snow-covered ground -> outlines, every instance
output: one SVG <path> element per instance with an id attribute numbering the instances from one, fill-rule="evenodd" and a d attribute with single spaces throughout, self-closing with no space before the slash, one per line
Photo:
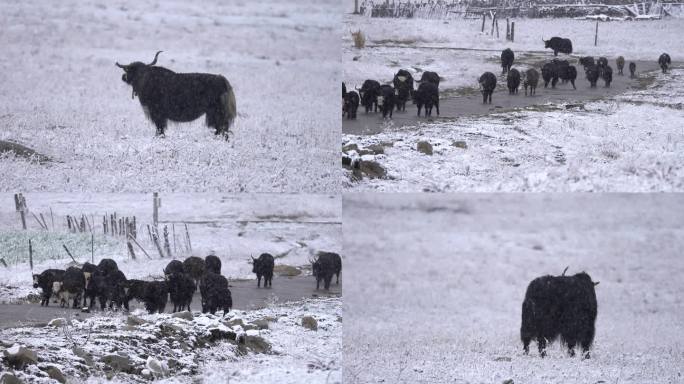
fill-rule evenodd
<path id="1" fill-rule="evenodd" d="M 344 306 L 344 383 L 392 382 L 397 383 L 501 383 L 510 379 L 515 383 L 680 383 L 684 364 L 682 278 L 684 271 L 684 195 L 678 194 L 372 194 L 347 194 L 344 199 L 343 225 L 346 272 Z M 533 343 L 529 357 L 523 354 L 519 334 L 522 302 L 528 282 L 545 274 L 560 275 L 567 265 L 571 274 L 586 271 L 600 284 L 596 287 L 598 306 L 595 342 L 590 360 L 568 357 L 557 341 L 550 348 L 548 358 L 540 359 Z"/>
<path id="2" fill-rule="evenodd" d="M 340 235 L 341 197 L 329 195 L 272 194 L 246 194 L 230 195 L 208 194 L 160 194 L 159 223 L 160 234 L 167 225 L 170 234 L 169 241 L 173 256 L 179 258 L 191 255 L 204 257 L 212 252 L 222 259 L 222 273 L 230 279 L 241 278 L 254 278 L 249 259 L 267 251 L 276 257 L 276 265 L 306 266 L 318 250 L 341 252 Z M 80 263 L 91 259 L 91 233 L 69 233 L 66 227 L 66 215 L 78 216 L 87 215 L 94 224 L 95 263 L 104 258 L 114 258 L 128 278 L 144 278 L 160 276 L 170 258 L 161 259 L 147 232 L 147 225 L 152 223 L 152 194 L 78 194 L 30 193 L 24 195 L 31 213 L 27 215 L 28 230 L 23 231 L 19 214 L 14 209 L 13 194 L 0 194 L 0 258 L 9 264 L 7 268 L 0 266 L 0 286 L 12 286 L 12 290 L 0 291 L 0 297 L 3 301 L 22 298 L 33 291 L 29 264 L 28 239 L 32 239 L 34 256 L 34 272 L 50 268 L 64 268 L 71 260 L 61 246 L 65 244 Z M 138 241 L 151 257 L 149 260 L 135 245 L 136 260 L 129 259 L 126 243 L 122 237 L 102 234 L 102 215 L 114 213 L 119 216 L 136 217 L 138 228 Z M 42 214 L 48 224 L 49 232 L 41 229 L 32 214 Z M 184 239 L 187 223 L 192 250 L 188 250 Z M 172 241 L 175 226 L 176 242 Z"/>
<path id="3" fill-rule="evenodd" d="M 196 313 L 192 320 L 176 318 L 168 314 L 149 315 L 141 312 L 125 315 L 113 314 L 89 318 L 85 320 L 68 319 L 72 324 L 67 328 L 49 326 L 6 329 L 0 331 L 0 350 L 9 351 L 20 346 L 30 349 L 37 354 L 38 363 L 13 371 L 5 361 L 0 362 L 0 376 L 10 373 L 27 383 L 39 383 L 55 382 L 47 378 L 49 367 L 55 367 L 71 382 L 105 383 L 109 382 L 126 383 L 145 382 L 151 380 L 166 383 L 206 382 L 221 383 L 341 383 L 342 307 L 341 299 L 322 299 L 293 304 L 273 305 L 263 309 L 248 312 L 236 311 L 225 317 Z M 312 316 L 317 321 L 317 331 L 302 327 L 302 318 Z"/>
<path id="4" fill-rule="evenodd" d="M 360 149 L 380 143 L 385 146 L 384 154 L 366 159 L 376 161 L 387 170 L 387 178 L 345 182 L 346 189 L 384 191 L 678 191 L 684 190 L 684 123 L 684 70 L 676 69 L 667 74 L 657 74 L 654 82 L 644 88 L 574 108 L 563 105 L 542 105 L 524 110 L 496 113 L 481 117 L 463 117 L 450 121 L 397 127 L 388 121 L 380 134 L 365 136 L 343 134 L 343 145 L 355 143 Z M 485 71 L 500 72 L 500 51 L 508 46 L 516 52 L 518 68 L 539 64 L 540 54 L 552 57 L 548 50 L 545 54 L 540 37 L 564 36 L 573 38 L 574 58 L 585 55 L 606 56 L 612 63 L 619 54 L 630 60 L 656 61 L 661 52 L 669 52 L 675 61 L 681 60 L 678 49 L 684 24 L 678 20 L 601 23 L 599 27 L 599 46 L 593 47 L 593 22 L 563 19 L 516 19 L 516 42 L 512 43 L 480 33 L 480 22 L 471 20 L 380 19 L 346 15 L 343 42 L 344 79 L 349 87 L 358 86 L 367 78 L 388 82 L 399 68 L 408 68 L 419 77 L 422 70 L 437 71 L 442 78 L 440 88 L 443 97 L 469 93 L 478 89 L 477 78 Z M 349 31 L 363 30 L 367 37 L 367 48 L 354 49 Z M 433 157 L 416 151 L 418 141 L 428 141 L 435 148 Z M 640 73 L 642 84 L 649 84 L 652 74 Z M 456 141 L 466 142 L 467 149 L 451 145 Z M 585 84 L 584 74 L 579 74 L 580 84 Z"/>
<path id="5" fill-rule="evenodd" d="M 145 191 L 288 192 L 331 193 L 339 186 L 337 146 L 339 139 L 339 104 L 320 100 L 338 100 L 339 59 L 341 10 L 339 1 L 217 1 L 194 3 L 179 1 L 150 2 L 128 1 L 54 1 L 0 2 L 1 45 L 0 70 L 0 140 L 17 142 L 50 157 L 54 161 L 42 163 L 0 154 L 1 190 L 137 192 Z M 157 64 L 179 72 L 222 73 L 234 87 L 239 115 L 229 142 L 216 138 L 203 121 L 170 126 L 165 139 L 156 139 L 154 125 L 147 121 L 137 99 L 132 101 L 130 87 L 121 81 L 122 71 L 113 63 L 150 62 L 157 50 L 163 50 Z"/>

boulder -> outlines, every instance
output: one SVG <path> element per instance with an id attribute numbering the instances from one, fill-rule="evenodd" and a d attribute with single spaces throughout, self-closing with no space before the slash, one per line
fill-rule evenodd
<path id="1" fill-rule="evenodd" d="M 116 371 L 129 373 L 132 372 L 133 368 L 130 358 L 126 355 L 111 354 L 103 356 L 101 361 L 111 368 Z"/>
<path id="2" fill-rule="evenodd" d="M 14 344 L 13 346 L 3 351 L 5 358 L 9 365 L 17 369 L 23 369 L 26 365 L 37 364 L 38 360 L 37 355 L 34 351 L 18 344 Z"/>
<path id="3" fill-rule="evenodd" d="M 134 315 L 129 315 L 127 318 L 127 325 L 132 326 L 136 326 L 141 325 L 146 323 L 146 321 Z"/>
<path id="4" fill-rule="evenodd" d="M 194 318 L 192 313 L 188 311 L 184 311 L 180 312 L 177 312 L 172 314 L 172 317 L 177 318 L 186 319 L 184 320 L 192 321 L 193 319 Z"/>
<path id="5" fill-rule="evenodd" d="M 467 149 L 468 147 L 466 142 L 462 140 L 457 140 L 459 141 L 453 141 L 452 145 L 455 147 L 463 149 Z"/>
<path id="6" fill-rule="evenodd" d="M 53 379 L 58 381 L 58 382 L 63 384 L 67 381 L 65 376 L 63 374 L 57 367 L 52 366 L 47 369 L 48 376 Z"/>
<path id="7" fill-rule="evenodd" d="M 315 331 L 317 331 L 318 327 L 318 324 L 316 319 L 311 316 L 304 316 L 301 321 L 301 325 L 306 328 Z"/>
<path id="8" fill-rule="evenodd" d="M 55 327 L 61 327 L 67 325 L 69 322 L 64 318 L 54 318 L 56 319 L 52 319 L 48 324 L 48 326 Z"/>
<path id="9" fill-rule="evenodd" d="M 13 374 L 8 372 L 7 372 L 0 374 L 0 384 L 23 384 L 23 382 Z"/>
<path id="10" fill-rule="evenodd" d="M 417 144 L 417 149 L 418 151 L 427 155 L 433 155 L 433 147 L 429 142 L 425 141 L 419 141 Z"/>

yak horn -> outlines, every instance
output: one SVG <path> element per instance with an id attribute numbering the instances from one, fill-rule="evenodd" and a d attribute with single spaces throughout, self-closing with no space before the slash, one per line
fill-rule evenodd
<path id="1" fill-rule="evenodd" d="M 565 274 L 567 271 L 569 267 L 568 265 L 564 270 L 561 276 L 565 276 Z"/>
<path id="2" fill-rule="evenodd" d="M 601 283 L 599 282 L 595 282 L 593 283 L 595 287 L 596 286 Z"/>
<path id="3" fill-rule="evenodd" d="M 155 55 L 154 60 L 150 63 L 147 65 L 150 66 L 155 65 L 157 61 L 158 55 L 164 51 L 158 51 Z"/>
<path id="4" fill-rule="evenodd" d="M 128 66 L 126 65 L 122 65 L 117 62 L 115 64 L 116 66 L 125 70 L 126 70 Z"/>

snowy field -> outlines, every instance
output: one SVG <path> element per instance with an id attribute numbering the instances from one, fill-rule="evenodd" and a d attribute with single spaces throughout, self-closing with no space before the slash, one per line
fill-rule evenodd
<path id="1" fill-rule="evenodd" d="M 159 210 L 159 232 L 167 226 L 172 257 L 182 259 L 191 255 L 203 257 L 212 253 L 222 259 L 222 274 L 231 279 L 254 278 L 250 256 L 258 257 L 263 252 L 271 253 L 276 259 L 276 265 L 309 268 L 309 260 L 320 250 L 341 253 L 340 234 L 341 198 L 328 195 L 252 194 L 227 195 L 209 194 L 160 194 L 162 204 Z M 0 266 L 0 287 L 12 287 L 12 289 L 0 289 L 0 301 L 13 301 L 39 291 L 32 288 L 31 274 L 29 265 L 28 240 L 33 239 L 34 271 L 55 268 L 63 269 L 71 260 L 62 247 L 65 243 L 78 262 L 91 261 L 91 233 L 69 233 L 66 227 L 66 215 L 78 216 L 87 215 L 93 223 L 95 264 L 104 257 L 116 260 L 127 278 L 142 278 L 159 277 L 170 259 L 160 257 L 147 231 L 147 225 L 152 223 L 152 194 L 70 194 L 37 193 L 24 195 L 30 210 L 27 219 L 28 229 L 23 231 L 19 214 L 14 211 L 13 194 L 0 194 L 0 258 L 9 264 L 7 268 Z M 135 244 L 136 260 L 129 259 L 126 243 L 122 237 L 102 234 L 102 215 L 115 213 L 119 216 L 136 217 L 138 228 L 137 240 L 152 258 L 147 258 Z M 49 230 L 42 229 L 31 213 L 45 217 Z M 185 243 L 185 223 L 188 227 L 191 250 Z"/>
<path id="2" fill-rule="evenodd" d="M 349 190 L 380 191 L 486 191 L 684 191 L 684 111 L 684 71 L 679 67 L 666 74 L 638 71 L 640 85 L 624 94 L 574 106 L 571 93 L 565 103 L 539 104 L 529 108 L 503 112 L 495 111 L 486 116 L 438 120 L 412 125 L 395 126 L 391 121 L 384 123 L 382 133 L 370 135 L 343 134 L 342 145 L 356 144 L 361 150 L 380 143 L 384 148 L 383 154 L 365 156 L 364 160 L 375 161 L 387 171 L 387 178 L 357 181 L 345 180 L 344 187 Z M 459 103 L 459 96 L 478 92 L 477 78 L 485 71 L 500 73 L 500 51 L 508 46 L 515 51 L 518 68 L 537 67 L 541 57 L 552 58 L 550 51 L 544 52 L 540 30 L 547 39 L 552 35 L 572 37 L 574 50 L 571 62 L 584 55 L 607 56 L 614 68 L 614 60 L 619 54 L 630 60 L 655 62 L 662 52 L 669 52 L 677 67 L 684 57 L 679 56 L 680 37 L 684 30 L 684 23 L 677 19 L 648 22 L 608 22 L 599 24 L 599 46 L 593 47 L 593 23 L 579 20 L 524 19 L 516 21 L 516 42 L 512 43 L 480 33 L 480 22 L 471 20 L 378 19 L 346 15 L 343 42 L 344 79 L 349 87 L 358 86 L 367 78 L 388 82 L 399 68 L 407 68 L 419 76 L 423 70 L 437 71 L 443 79 L 439 84 L 443 102 Z M 367 48 L 354 49 L 349 31 L 362 30 L 367 36 Z M 434 155 L 428 156 L 416 150 L 418 141 L 426 141 L 433 146 Z M 581 72 L 578 76 L 578 93 L 588 84 Z M 498 90 L 493 98 L 506 97 L 504 91 Z M 406 113 L 415 113 L 415 106 L 409 106 Z M 467 147 L 455 145 L 462 141 Z"/>
<path id="3" fill-rule="evenodd" d="M 684 237 L 684 196 L 680 194 L 475 194 L 444 195 L 424 194 L 355 194 L 344 197 L 343 227 L 347 274 L 344 303 L 344 383 L 390 382 L 395 383 L 496 383 L 508 382 L 532 384 L 601 383 L 680 383 L 684 364 L 682 280 Z M 540 359 L 534 343 L 528 356 L 523 355 L 519 335 L 522 302 L 528 282 L 545 274 L 560 275 L 567 265 L 569 274 L 587 271 L 597 285 L 598 313 L 594 346 L 590 360 L 568 357 L 557 341 L 548 349 L 548 358 Z"/>
<path id="4" fill-rule="evenodd" d="M 334 149 L 339 141 L 339 104 L 319 101 L 338 99 L 337 86 L 340 77 L 339 48 L 341 12 L 338 1 L 216 1 L 197 3 L 178 1 L 150 2 L 120 1 L 54 1 L 0 2 L 1 45 L 0 69 L 0 141 L 16 142 L 52 159 L 45 163 L 6 153 L 0 155 L 1 190 L 136 192 L 144 191 L 291 192 L 331 193 L 339 186 L 338 155 Z M 131 88 L 120 80 L 123 72 L 113 63 L 150 62 L 157 50 L 163 50 L 157 64 L 178 72 L 202 72 L 222 74 L 231 82 L 236 95 L 238 118 L 227 143 L 204 126 L 204 117 L 195 122 L 169 126 L 164 139 L 156 139 L 154 125 L 146 120 L 138 100 L 131 100 Z"/>
<path id="5" fill-rule="evenodd" d="M 57 383 L 48 378 L 48 371 L 56 369 L 71 382 L 106 383 L 137 383 L 153 381 L 172 384 L 189 382 L 289 384 L 302 383 L 341 383 L 342 306 L 341 299 L 309 300 L 299 304 L 276 305 L 252 312 L 235 311 L 225 317 L 197 314 L 191 320 L 174 317 L 168 314 L 149 315 L 139 312 L 128 315 L 112 314 L 83 320 L 69 319 L 70 327 L 66 328 L 49 326 L 6 329 L 0 331 L 0 351 L 11 351 L 21 346 L 36 353 L 39 362 L 22 370 L 11 370 L 4 360 L 0 362 L 0 376 L 11 374 L 27 383 Z M 300 323 L 305 316 L 312 316 L 317 322 L 317 331 L 304 328 Z"/>

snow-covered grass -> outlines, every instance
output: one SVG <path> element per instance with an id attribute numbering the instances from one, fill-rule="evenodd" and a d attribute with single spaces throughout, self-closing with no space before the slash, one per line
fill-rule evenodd
<path id="1" fill-rule="evenodd" d="M 229 278 L 254 278 L 249 260 L 265 251 L 277 257 L 275 265 L 308 266 L 309 260 L 318 250 L 340 252 L 341 200 L 339 196 L 287 194 L 247 194 L 229 195 L 207 194 L 161 194 L 159 213 L 160 232 L 168 225 L 172 253 L 179 258 L 193 255 L 203 257 L 213 252 L 222 260 L 222 273 Z M 13 194 L 0 194 L 0 257 L 10 264 L 8 268 L 0 266 L 0 284 L 21 288 L 0 294 L 3 300 L 20 298 L 30 289 L 31 281 L 28 256 L 28 238 L 33 239 L 34 271 L 38 272 L 48 268 L 64 268 L 71 260 L 61 246 L 65 244 L 79 262 L 91 261 L 91 233 L 81 234 L 68 233 L 65 227 L 65 215 L 94 217 L 95 263 L 104 258 L 114 258 L 128 278 L 147 278 L 161 275 L 170 258 L 161 259 L 147 232 L 147 225 L 152 223 L 152 194 L 80 194 L 30 193 L 24 195 L 31 212 L 44 213 L 50 232 L 42 230 L 29 213 L 27 232 L 22 230 L 19 214 L 14 211 Z M 138 241 L 153 258 L 149 259 L 134 245 L 137 260 L 129 260 L 126 242 L 122 238 L 102 234 L 102 216 L 106 213 L 129 217 L 136 216 L 138 227 Z M 192 252 L 184 248 L 185 223 L 188 225 Z M 177 241 L 174 245 L 172 231 L 175 224 Z M 51 225 L 50 208 L 55 220 L 55 230 Z"/>
<path id="2" fill-rule="evenodd" d="M 385 382 L 400 383 L 501 383 L 510 378 L 515 383 L 537 384 L 572 383 L 680 383 L 684 364 L 682 281 L 684 236 L 684 197 L 680 194 L 573 194 L 351 194 L 344 197 L 343 229 L 347 276 L 344 301 L 344 382 L 349 383 Z M 522 302 L 528 282 L 544 274 L 560 275 L 567 265 L 569 273 L 588 272 L 597 285 L 598 311 L 595 342 L 590 360 L 568 357 L 557 341 L 551 346 L 547 359 L 540 359 L 534 345 L 529 356 L 523 355 L 519 334 Z"/>
<path id="3" fill-rule="evenodd" d="M 137 311 L 130 317 L 114 314 L 92 317 L 84 320 L 70 319 L 72 325 L 68 329 L 73 337 L 67 338 L 62 328 L 49 326 L 6 329 L 0 331 L 1 349 L 17 344 L 37 352 L 39 363 L 13 373 L 26 382 L 47 382 L 47 367 L 56 367 L 73 382 L 87 381 L 93 383 L 117 382 L 122 383 L 142 382 L 153 378 L 164 383 L 211 382 L 250 383 L 341 383 L 342 307 L 341 299 L 321 299 L 272 306 L 251 312 L 233 311 L 224 319 L 220 316 L 196 313 L 193 320 L 180 319 L 167 314 L 148 315 Z M 106 356 L 113 354 L 124 356 L 131 362 L 125 373 L 110 369 Z M 318 321 L 318 328 L 315 332 L 301 326 L 303 316 L 311 316 Z M 252 329 L 251 323 L 259 320 L 268 322 L 268 329 Z M 156 373 L 150 371 L 150 358 L 163 368 Z M 2 371 L 11 372 L 10 368 L 0 361 Z M 235 337 L 247 341 L 241 345 L 233 341 Z"/>
<path id="4" fill-rule="evenodd" d="M 160 190 L 170 191 L 263 192 L 334 192 L 339 184 L 336 145 L 339 139 L 339 105 L 321 100 L 338 100 L 335 84 L 340 77 L 339 54 L 340 18 L 339 1 L 217 1 L 197 3 L 179 2 L 94 1 L 64 1 L 47 3 L 40 1 L 4 2 L 0 5 L 0 24 L 4 25 L 0 40 L 4 52 L 0 60 L 0 140 L 18 142 L 52 158 L 53 162 L 41 164 L 12 156 L 0 156 L 0 172 L 3 176 L 2 190 L 16 190 L 134 192 Z M 179 72 L 222 73 L 231 83 L 236 93 L 238 118 L 229 142 L 215 137 L 202 121 L 170 126 L 164 139 L 156 139 L 154 125 L 147 121 L 137 99 L 132 101 L 130 87 L 121 81 L 122 71 L 113 63 L 150 62 L 157 50 L 164 50 L 157 64 Z"/>
<path id="5" fill-rule="evenodd" d="M 628 60 L 646 60 L 656 62 L 661 53 L 668 52 L 674 61 L 682 60 L 680 49 L 684 23 L 677 19 L 641 22 L 617 22 L 601 23 L 599 27 L 599 46 L 594 46 L 595 21 L 560 19 L 516 19 L 515 42 L 505 41 L 505 23 L 500 38 L 489 36 L 490 26 L 486 25 L 485 34 L 481 33 L 481 20 L 456 19 L 447 21 L 419 19 L 399 19 L 371 18 L 346 14 L 344 19 L 345 27 L 342 38 L 344 71 L 342 79 L 348 83 L 360 86 L 365 79 L 375 79 L 381 81 L 389 81 L 399 68 L 437 71 L 444 79 L 439 88 L 477 86 L 476 79 L 486 70 L 500 70 L 499 60 L 501 49 L 510 48 L 515 52 L 553 52 L 544 48 L 542 37 L 560 36 L 572 38 L 575 57 L 588 55 L 615 58 L 621 54 Z M 354 48 L 350 31 L 362 30 L 367 38 L 367 47 L 363 49 Z M 485 59 L 492 60 L 484 64 Z"/>

